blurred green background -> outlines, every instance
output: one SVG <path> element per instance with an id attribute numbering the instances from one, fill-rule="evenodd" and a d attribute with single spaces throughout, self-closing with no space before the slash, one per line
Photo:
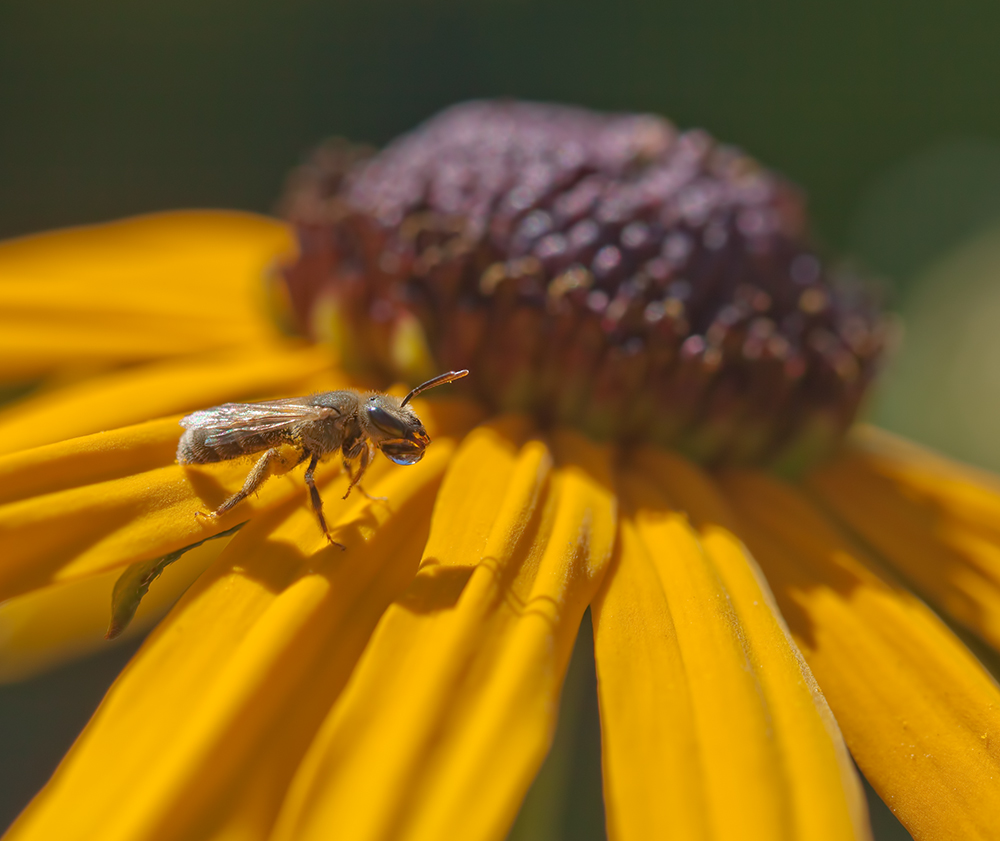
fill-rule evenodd
<path id="1" fill-rule="evenodd" d="M 879 422 L 971 461 L 1000 469 L 1000 387 L 1000 283 L 1000 112 L 995 103 L 1000 70 L 1000 5 L 986 0 L 945 3 L 857 0 L 814 3 L 726 0 L 597 3 L 577 0 L 298 2 L 175 0 L 170 3 L 1 0 L 0 5 L 0 237 L 165 208 L 218 206 L 268 212 L 287 172 L 316 141 L 331 134 L 381 144 L 446 105 L 470 97 L 506 96 L 572 102 L 596 108 L 658 112 L 742 146 L 806 188 L 818 238 L 830 251 L 854 258 L 884 285 L 909 328 L 871 411 Z M 2 693 L 3 824 L 46 775 L 125 655 L 119 650 Z"/>

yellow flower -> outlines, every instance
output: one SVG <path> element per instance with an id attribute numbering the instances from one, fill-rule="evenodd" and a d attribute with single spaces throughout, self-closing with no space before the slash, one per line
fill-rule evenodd
<path id="1" fill-rule="evenodd" d="M 139 608 L 136 626 L 148 623 L 191 583 L 118 680 L 54 776 L 11 829 L 9 839 L 503 838 L 550 744 L 567 664 L 585 609 L 592 608 L 608 830 L 611 839 L 685 838 L 835 839 L 868 837 L 865 803 L 847 751 L 916 838 L 990 838 L 1000 824 L 1000 690 L 969 650 L 931 608 L 992 646 L 1000 645 L 1000 484 L 868 427 L 838 438 L 860 396 L 845 387 L 837 404 L 798 403 L 798 426 L 761 425 L 760 384 L 693 424 L 659 427 L 630 381 L 634 366 L 526 353 L 532 335 L 505 283 L 525 294 L 541 264 L 478 265 L 477 288 L 506 319 L 475 357 L 484 369 L 467 391 L 414 401 L 433 441 L 419 464 L 401 468 L 379 458 L 364 482 L 383 502 L 355 494 L 341 502 L 348 481 L 332 458 L 317 475 L 332 533 L 347 549 L 330 546 L 317 525 L 298 471 L 269 479 L 258 494 L 210 524 L 194 516 L 239 489 L 250 466 L 240 461 L 193 467 L 174 463 L 182 413 L 223 403 L 367 386 L 458 366 L 481 311 L 460 301 L 396 297 L 395 275 L 446 278 L 453 257 L 475 253 L 441 235 L 455 214 L 393 219 L 391 188 L 410 189 L 390 154 L 363 171 L 377 212 L 350 215 L 335 170 L 356 157 L 342 149 L 323 152 L 321 196 L 306 173 L 289 200 L 301 252 L 284 224 L 236 213 L 171 213 L 0 244 L 0 372 L 7 381 L 41 384 L 0 413 L 0 480 L 2 674 L 12 680 L 103 636 L 114 583 L 130 565 L 147 564 L 246 523 L 235 535 L 204 542 L 166 569 Z M 601 126 L 601 144 L 577 147 L 580 112 L 560 113 L 559 161 L 626 160 L 616 179 L 678 147 L 714 179 L 684 197 L 692 217 L 736 196 L 764 214 L 741 219 L 748 242 L 764 227 L 790 242 L 783 193 L 740 156 L 646 118 Z M 580 294 L 607 319 L 615 302 L 573 265 L 534 303 Z M 289 313 L 340 349 L 280 335 L 266 314 L 283 289 Z M 833 455 L 793 481 L 754 464 L 799 461 L 818 445 L 838 447 Z M 812 285 L 815 264 L 786 253 L 815 295 L 792 302 L 809 315 L 825 311 L 827 287 Z M 378 239 L 386 229 L 422 243 L 422 263 Z M 429 153 L 426 165 L 461 175 L 480 164 Z M 869 361 L 860 342 L 852 364 L 843 382 L 866 384 Z M 464 201 L 474 190 L 442 190 L 434 202 Z M 700 466 L 664 445 L 670 437 L 705 462 Z M 689 225 L 717 243 L 710 215 Z M 649 319 L 679 318 L 668 299 Z M 689 357 L 709 360 L 714 332 Z M 529 110 L 530 134 L 552 113 Z M 616 255 L 605 251 L 596 264 L 614 272 Z M 573 403 L 582 382 L 594 399 Z"/>

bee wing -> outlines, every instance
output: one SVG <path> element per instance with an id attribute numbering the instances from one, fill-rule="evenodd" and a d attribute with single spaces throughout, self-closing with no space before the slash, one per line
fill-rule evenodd
<path id="1" fill-rule="evenodd" d="M 334 408 L 311 405 L 302 398 L 288 398 L 279 400 L 250 403 L 230 403 L 204 410 L 197 411 L 182 418 L 179 424 L 187 430 L 200 430 L 205 432 L 204 444 L 209 448 L 237 443 L 248 436 L 290 429 L 301 424 L 337 416 L 341 413 Z"/>

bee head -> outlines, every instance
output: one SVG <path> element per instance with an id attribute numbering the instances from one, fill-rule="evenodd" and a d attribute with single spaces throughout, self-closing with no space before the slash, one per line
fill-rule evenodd
<path id="1" fill-rule="evenodd" d="M 407 405 L 412 398 L 429 389 L 462 378 L 468 374 L 467 369 L 442 374 L 416 387 L 402 400 L 387 394 L 372 394 L 365 403 L 364 411 L 371 440 L 390 460 L 401 465 L 413 465 L 421 459 L 430 439 L 420 420 L 412 408 Z"/>
<path id="2" fill-rule="evenodd" d="M 401 465 L 413 465 L 421 459 L 430 439 L 420 420 L 411 407 L 402 405 L 400 399 L 386 394 L 374 394 L 369 397 L 364 406 L 364 411 L 371 440 L 390 460 Z"/>

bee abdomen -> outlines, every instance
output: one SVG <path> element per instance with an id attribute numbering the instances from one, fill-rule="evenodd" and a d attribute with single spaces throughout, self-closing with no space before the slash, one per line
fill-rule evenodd
<path id="1" fill-rule="evenodd" d="M 223 448 L 215 447 L 208 445 L 205 440 L 208 435 L 206 430 L 186 430 L 179 441 L 176 457 L 179 464 L 187 464 L 210 463 L 230 459 L 242 454 L 238 452 L 230 456 L 222 450 L 237 449 L 231 446 Z"/>
<path id="2" fill-rule="evenodd" d="M 290 436 L 272 433 L 244 435 L 237 440 L 225 439 L 219 440 L 217 431 L 201 429 L 187 429 L 179 441 L 176 457 L 179 464 L 203 464 L 235 459 L 262 451 L 291 440 Z"/>

